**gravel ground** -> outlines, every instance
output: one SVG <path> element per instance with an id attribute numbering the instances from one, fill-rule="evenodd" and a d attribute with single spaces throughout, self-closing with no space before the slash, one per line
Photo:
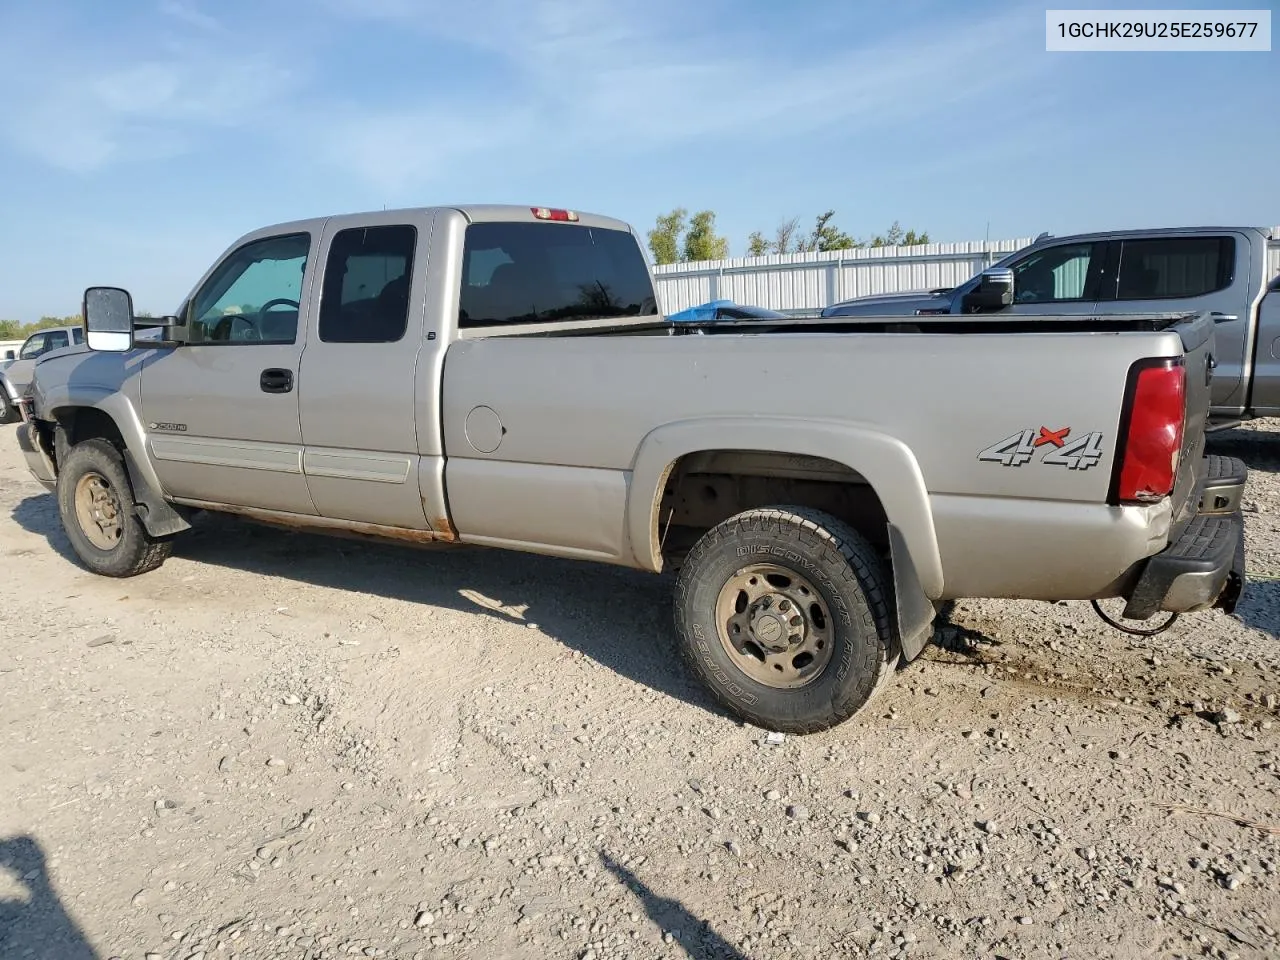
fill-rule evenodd
<path id="1" fill-rule="evenodd" d="M 669 581 L 621 570 L 468 548 L 426 552 L 280 532 L 206 517 L 161 570 L 127 582 L 91 577 L 73 562 L 52 501 L 26 473 L 8 427 L 0 433 L 0 637 L 0 958 L 17 960 L 410 957 L 620 958 L 627 957 L 1280 957 L 1280 766 L 1276 725 L 1280 654 L 1280 427 L 1274 422 L 1217 436 L 1213 446 L 1250 462 L 1248 595 L 1236 615 L 1191 614 L 1162 637 L 1139 641 L 1104 628 L 1084 603 L 963 602 L 922 660 L 906 668 L 869 712 L 831 732 L 777 743 L 721 714 L 681 669 L 669 632 Z"/>

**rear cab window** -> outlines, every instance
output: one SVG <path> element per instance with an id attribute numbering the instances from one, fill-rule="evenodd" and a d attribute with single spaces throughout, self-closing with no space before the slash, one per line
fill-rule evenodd
<path id="1" fill-rule="evenodd" d="M 1121 246 L 1114 296 L 1105 298 L 1119 301 L 1194 298 L 1227 289 L 1233 281 L 1236 255 L 1234 236 L 1189 236 L 1168 238 L 1125 240 Z"/>
<path id="2" fill-rule="evenodd" d="M 570 223 L 470 223 L 465 235 L 459 323 L 463 329 L 500 325 L 657 316 L 656 301 L 644 256 L 634 235 L 626 231 Z"/>

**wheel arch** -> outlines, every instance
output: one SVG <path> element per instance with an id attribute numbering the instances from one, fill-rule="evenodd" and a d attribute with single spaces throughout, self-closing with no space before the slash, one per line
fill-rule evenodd
<path id="1" fill-rule="evenodd" d="M 68 444 L 73 445 L 95 438 L 106 439 L 121 451 L 138 509 L 138 514 L 149 534 L 155 537 L 167 536 L 190 528 L 190 523 L 185 514 L 165 499 L 162 486 L 146 453 L 146 434 L 133 406 L 123 394 L 100 388 L 93 388 L 74 402 L 67 399 L 55 404 L 46 404 L 45 417 L 64 431 Z"/>
<path id="2" fill-rule="evenodd" d="M 685 458 L 702 453 L 727 450 L 746 451 L 821 459 L 840 465 L 868 484 L 890 525 L 900 532 L 901 548 L 907 551 L 926 595 L 934 600 L 942 595 L 943 573 L 928 493 L 918 463 L 906 443 L 858 423 L 775 417 L 722 417 L 680 421 L 657 428 L 644 438 L 634 460 L 627 506 L 628 537 L 638 567 L 661 572 L 664 563 L 661 545 L 661 502 L 669 480 Z"/>

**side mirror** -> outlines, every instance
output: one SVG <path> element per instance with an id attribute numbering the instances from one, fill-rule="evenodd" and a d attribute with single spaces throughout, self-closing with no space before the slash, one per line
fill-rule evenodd
<path id="1" fill-rule="evenodd" d="M 87 345 L 92 351 L 123 352 L 133 348 L 133 306 L 131 297 L 127 290 L 111 287 L 91 287 L 85 290 L 83 305 L 83 316 L 85 321 Z"/>
<path id="2" fill-rule="evenodd" d="M 16 360 L 16 354 L 14 350 L 10 349 L 5 351 L 4 360 Z"/>
<path id="3" fill-rule="evenodd" d="M 983 271 L 975 288 L 965 295 L 963 305 L 966 311 L 984 311 L 999 310 L 1011 305 L 1014 301 L 1014 275 L 1012 269 L 1005 267 L 994 267 Z"/>

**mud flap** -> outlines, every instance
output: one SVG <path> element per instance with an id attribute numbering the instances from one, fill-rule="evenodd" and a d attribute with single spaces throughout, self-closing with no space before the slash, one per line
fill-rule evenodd
<path id="1" fill-rule="evenodd" d="M 191 525 L 187 518 L 159 495 L 142 476 L 131 452 L 126 447 L 122 452 L 126 468 L 133 491 L 137 515 L 150 536 L 159 538 L 169 536 L 188 529 Z"/>
<path id="2" fill-rule="evenodd" d="M 933 625 L 936 614 L 935 606 L 924 593 L 904 538 L 898 528 L 889 523 L 888 527 L 894 582 L 894 591 L 900 641 L 903 662 L 909 662 L 919 656 L 933 634 Z"/>

